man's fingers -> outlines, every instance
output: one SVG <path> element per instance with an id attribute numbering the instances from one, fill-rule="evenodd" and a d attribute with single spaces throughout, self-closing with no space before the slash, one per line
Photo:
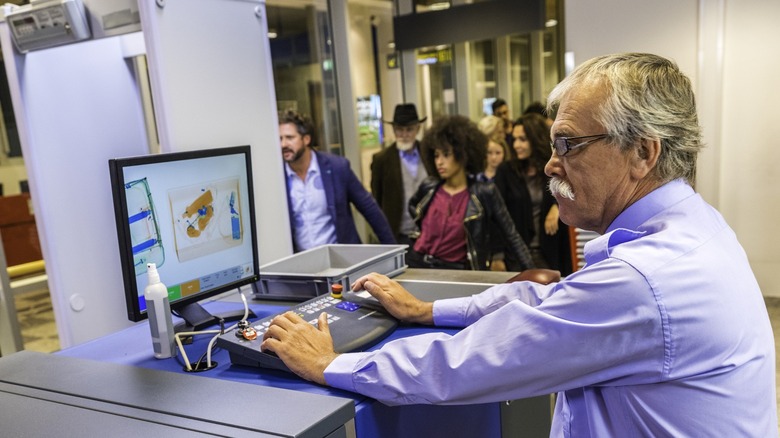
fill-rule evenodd
<path id="1" fill-rule="evenodd" d="M 328 321 L 328 314 L 324 312 L 323 312 L 319 315 L 318 320 L 318 329 L 322 332 L 330 336 L 330 333 Z"/>
<path id="2" fill-rule="evenodd" d="M 295 313 L 288 311 L 273 318 L 270 325 L 263 336 L 263 339 L 268 339 L 272 337 L 280 339 L 280 336 L 284 336 L 285 332 L 292 330 L 295 324 L 303 321 L 301 317 Z"/>
<path id="3" fill-rule="evenodd" d="M 303 321 L 301 317 L 297 314 L 293 312 L 288 311 L 273 318 L 271 322 L 285 329 L 289 329 L 295 324 Z"/>
<path id="4" fill-rule="evenodd" d="M 372 272 L 361 277 L 354 282 L 351 286 L 351 291 L 358 291 L 362 290 L 366 288 L 365 286 L 367 282 L 371 282 L 376 283 L 387 277 L 378 273 Z"/>
<path id="5" fill-rule="evenodd" d="M 381 287 L 374 282 L 372 281 L 366 281 L 363 285 L 363 289 L 373 294 L 375 292 L 382 289 L 381 288 Z"/>
<path id="6" fill-rule="evenodd" d="M 288 320 L 293 323 L 299 323 L 304 321 L 301 317 L 301 316 L 296 313 L 291 311 L 288 311 L 281 315 L 280 315 Z"/>
<path id="7" fill-rule="evenodd" d="M 280 341 L 275 338 L 271 337 L 267 337 L 268 335 L 266 331 L 266 336 L 261 344 L 261 351 L 271 351 L 275 353 L 276 353 L 276 348 L 279 344 L 280 346 Z"/>

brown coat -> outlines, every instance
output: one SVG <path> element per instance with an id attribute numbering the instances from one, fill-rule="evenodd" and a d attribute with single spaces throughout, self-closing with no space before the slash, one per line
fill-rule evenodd
<path id="1" fill-rule="evenodd" d="M 409 207 L 404 203 L 403 183 L 399 151 L 395 143 L 373 155 L 371 166 L 371 191 L 378 204 L 384 213 L 395 237 L 399 239 L 399 231 L 403 211 Z M 423 164 L 429 175 L 434 173 L 430 165 L 423 160 Z M 415 142 L 415 147 L 419 149 L 419 142 Z"/>

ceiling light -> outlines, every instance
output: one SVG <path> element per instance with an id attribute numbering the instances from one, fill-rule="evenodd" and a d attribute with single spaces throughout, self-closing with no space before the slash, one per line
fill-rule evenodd
<path id="1" fill-rule="evenodd" d="M 433 11 L 447 9 L 451 6 L 449 2 L 437 2 L 439 3 L 434 3 L 429 6 L 429 9 Z"/>

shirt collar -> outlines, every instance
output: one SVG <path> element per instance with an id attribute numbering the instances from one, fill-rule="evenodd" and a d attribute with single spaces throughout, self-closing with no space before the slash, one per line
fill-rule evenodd
<path id="1" fill-rule="evenodd" d="M 402 158 L 407 157 L 418 157 L 419 155 L 418 148 L 416 146 L 406 151 L 404 151 L 398 148 L 399 154 Z"/>
<path id="2" fill-rule="evenodd" d="M 312 150 L 310 163 L 307 171 L 307 175 L 316 174 L 320 172 L 320 169 L 317 158 L 317 153 L 313 150 Z M 298 175 L 292 169 L 288 163 L 284 162 L 285 173 L 286 173 L 288 179 Z"/>
<path id="3" fill-rule="evenodd" d="M 608 228 L 605 234 L 619 228 L 632 230 L 636 230 L 649 219 L 670 206 L 675 204 L 695 194 L 693 188 L 681 179 L 676 179 L 657 188 L 640 199 L 620 213 Z"/>

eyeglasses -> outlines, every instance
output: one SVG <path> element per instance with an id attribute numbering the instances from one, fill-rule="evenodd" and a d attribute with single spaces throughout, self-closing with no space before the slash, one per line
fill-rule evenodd
<path id="1" fill-rule="evenodd" d="M 573 137 L 559 137 L 551 142 L 551 147 L 554 153 L 557 153 L 558 156 L 563 156 L 574 149 L 586 146 L 590 144 L 608 137 L 608 134 L 600 134 L 598 135 L 592 135 Z M 570 143 L 573 141 L 583 140 L 584 139 L 590 139 L 574 144 Z"/>

